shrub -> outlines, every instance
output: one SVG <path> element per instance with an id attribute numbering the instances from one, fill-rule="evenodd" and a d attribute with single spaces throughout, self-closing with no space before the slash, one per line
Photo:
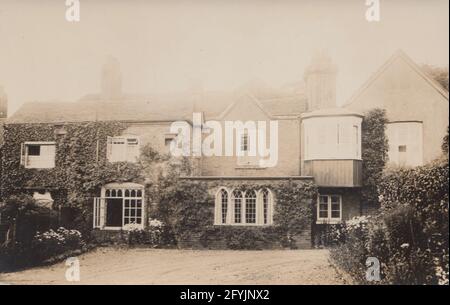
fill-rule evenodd
<path id="1" fill-rule="evenodd" d="M 84 244 L 81 233 L 76 230 L 68 230 L 62 227 L 60 227 L 55 231 L 51 229 L 45 232 L 36 234 L 33 240 L 31 248 L 34 254 L 34 259 L 36 262 L 40 262 L 55 256 L 71 251 L 82 248 Z"/>
<path id="2" fill-rule="evenodd" d="M 375 216 L 354 219 L 345 223 L 340 232 L 343 237 L 338 246 L 331 251 L 332 260 L 360 283 L 366 283 L 365 276 L 366 269 L 365 262 L 368 257 L 377 257 L 381 264 L 381 283 L 392 284 L 448 284 L 449 264 L 449 252 L 448 209 L 449 205 L 448 188 L 448 159 L 444 159 L 425 166 L 409 169 L 399 169 L 386 172 L 379 187 L 380 199 L 382 207 Z"/>
<path id="3" fill-rule="evenodd" d="M 128 233 L 128 245 L 148 245 L 153 247 L 157 247 L 163 245 L 163 233 L 165 229 L 164 224 L 160 221 L 156 219 L 150 219 L 147 227 L 143 230 L 140 226 L 136 226 L 129 228 Z"/>

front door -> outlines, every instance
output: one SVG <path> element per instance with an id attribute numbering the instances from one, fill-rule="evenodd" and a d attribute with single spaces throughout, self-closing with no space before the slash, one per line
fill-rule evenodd
<path id="1" fill-rule="evenodd" d="M 121 198 L 110 198 L 106 199 L 106 226 L 109 227 L 122 227 L 123 205 L 123 199 Z"/>

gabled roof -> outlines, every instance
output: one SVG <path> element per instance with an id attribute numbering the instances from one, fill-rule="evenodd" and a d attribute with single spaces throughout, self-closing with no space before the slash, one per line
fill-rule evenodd
<path id="1" fill-rule="evenodd" d="M 448 100 L 449 95 L 448 91 L 443 88 L 439 83 L 429 76 L 402 50 L 398 50 L 393 54 L 389 60 L 388 60 L 373 74 L 369 78 L 355 93 L 343 107 L 346 107 L 356 102 L 366 89 L 382 75 L 384 71 L 398 59 L 402 59 L 421 77 L 427 82 L 440 94 Z"/>

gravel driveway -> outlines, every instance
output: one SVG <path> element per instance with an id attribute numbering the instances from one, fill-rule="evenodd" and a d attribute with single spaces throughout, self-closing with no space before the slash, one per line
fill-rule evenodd
<path id="1" fill-rule="evenodd" d="M 208 250 L 202 251 L 188 250 L 144 249 L 128 249 L 100 248 L 79 256 L 80 266 L 80 284 L 343 284 L 344 280 L 338 275 L 328 260 L 329 254 L 327 250 L 279 250 L 257 251 L 218 251 Z M 51 266 L 40 267 L 13 273 L 0 274 L 0 283 L 27 284 L 71 284 L 65 280 L 66 265 L 62 262 Z"/>

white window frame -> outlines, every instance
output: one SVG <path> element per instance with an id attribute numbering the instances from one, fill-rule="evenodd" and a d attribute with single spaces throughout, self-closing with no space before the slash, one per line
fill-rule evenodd
<path id="1" fill-rule="evenodd" d="M 316 223 L 319 224 L 337 224 L 342 222 L 342 195 L 334 194 L 319 194 L 317 197 L 316 215 L 317 217 Z M 332 202 L 331 198 L 334 197 L 338 197 L 339 199 L 339 217 L 332 217 Z M 327 197 L 327 217 L 320 217 L 320 201 L 321 197 Z"/>
<path id="2" fill-rule="evenodd" d="M 21 151 L 20 164 L 25 168 L 30 169 L 34 168 L 41 169 L 49 169 L 55 167 L 56 151 L 56 142 L 52 141 L 28 141 L 21 144 Z M 39 156 L 34 156 L 29 155 L 28 150 L 29 152 L 29 146 L 39 146 L 40 152 Z M 52 155 L 46 156 L 42 155 L 42 146 L 53 146 Z M 35 160 L 32 162 L 29 160 Z"/>
<path id="3" fill-rule="evenodd" d="M 224 187 L 220 187 L 216 193 L 215 200 L 215 216 L 214 225 L 255 226 L 269 226 L 273 224 L 273 213 L 275 200 L 272 191 L 269 189 L 251 190 L 255 192 L 255 222 L 251 223 L 247 222 L 247 195 L 249 191 L 244 191 L 237 189 L 228 189 Z M 267 221 L 265 221 L 264 212 L 263 190 L 267 190 L 268 201 L 267 210 Z M 223 213 L 224 209 L 222 209 L 222 195 L 224 191 L 227 192 L 227 215 L 224 217 Z M 241 199 L 240 216 L 240 222 L 236 222 L 236 205 L 235 207 L 236 198 Z M 240 195 L 238 198 L 235 195 L 237 191 Z M 223 222 L 224 218 L 226 222 Z"/>
<path id="4" fill-rule="evenodd" d="M 133 163 L 137 162 L 140 155 L 140 148 L 141 142 L 139 137 L 134 135 L 123 135 L 125 136 L 107 137 L 107 157 L 108 161 L 112 163 L 117 162 L 128 162 Z M 131 144 L 128 142 L 131 140 L 136 140 L 137 142 L 136 147 L 133 149 L 137 150 L 137 153 L 132 153 L 132 149 L 130 148 Z M 119 145 L 125 145 L 122 147 L 123 151 L 123 156 L 120 156 L 120 153 L 114 152 L 114 147 L 118 147 L 115 149 L 119 149 Z M 124 144 L 116 143 L 112 142 L 120 142 L 120 140 Z"/>
<path id="5" fill-rule="evenodd" d="M 141 224 L 136 224 L 135 227 L 145 228 L 147 218 L 146 220 L 145 190 L 143 185 L 132 183 L 114 183 L 103 186 L 101 190 L 101 197 L 94 198 L 93 221 L 93 228 L 97 228 L 103 230 L 127 230 L 132 228 L 129 224 L 125 224 L 125 219 L 127 218 L 131 219 L 132 215 L 125 216 L 125 209 L 132 210 L 132 206 L 126 207 L 126 200 L 141 200 L 141 208 L 140 206 L 141 214 Z M 122 199 L 122 226 L 106 226 L 107 208 L 107 199 L 111 198 L 118 199 Z M 112 189 L 116 192 L 121 191 L 122 196 L 111 196 Z M 136 196 L 131 197 L 131 191 L 135 191 Z M 141 196 L 137 196 L 137 190 L 141 191 Z M 126 197 L 126 191 L 130 191 L 130 196 Z M 108 197 L 107 191 L 111 191 Z M 133 210 L 137 210 L 136 206 Z"/>

